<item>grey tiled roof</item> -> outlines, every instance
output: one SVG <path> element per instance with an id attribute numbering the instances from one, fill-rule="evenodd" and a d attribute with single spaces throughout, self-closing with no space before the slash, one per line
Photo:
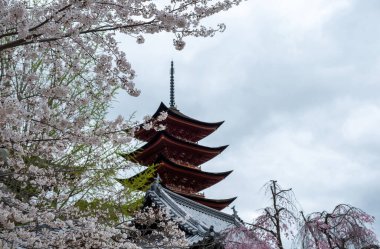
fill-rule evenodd
<path id="1" fill-rule="evenodd" d="M 158 206 L 163 209 L 167 210 L 173 220 L 178 221 L 182 230 L 186 232 L 189 245 L 194 244 L 202 240 L 209 235 L 210 228 L 212 227 L 214 232 L 219 233 L 228 228 L 235 226 L 241 226 L 242 224 L 237 216 L 227 214 L 208 207 L 191 200 L 162 187 L 159 183 L 154 183 L 151 188 L 146 194 L 146 198 L 148 198 Z"/>

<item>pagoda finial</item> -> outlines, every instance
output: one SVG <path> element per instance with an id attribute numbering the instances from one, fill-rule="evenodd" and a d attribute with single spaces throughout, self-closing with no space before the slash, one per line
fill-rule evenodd
<path id="1" fill-rule="evenodd" d="M 177 108 L 175 107 L 174 90 L 174 64 L 172 60 L 171 62 L 170 79 L 170 107 L 173 108 Z"/>
<path id="2" fill-rule="evenodd" d="M 153 184 L 151 185 L 150 189 L 153 191 L 157 190 L 159 184 L 161 179 L 160 179 L 159 175 L 157 175 L 154 180 Z"/>
<path id="3" fill-rule="evenodd" d="M 233 216 L 237 217 L 237 215 L 238 217 L 237 212 L 235 208 L 235 205 L 231 208 L 233 211 Z"/>

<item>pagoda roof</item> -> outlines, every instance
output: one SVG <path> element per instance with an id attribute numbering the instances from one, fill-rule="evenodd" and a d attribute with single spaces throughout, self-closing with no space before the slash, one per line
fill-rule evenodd
<path id="1" fill-rule="evenodd" d="M 153 115 L 152 118 L 156 118 L 163 112 L 167 112 L 168 116 L 162 123 L 162 124 L 166 125 L 166 129 L 171 133 L 175 134 L 183 139 L 194 142 L 196 142 L 207 136 L 216 130 L 225 121 L 210 123 L 212 122 L 203 122 L 185 115 L 176 109 L 172 107 L 168 108 L 162 101 L 157 110 Z M 143 141 L 148 141 L 154 136 L 157 131 L 153 129 L 147 130 L 143 129 L 141 124 L 135 134 L 135 137 Z M 187 130 L 191 131 L 191 136 L 188 134 L 182 134 L 176 131 L 176 127 L 184 127 L 183 130 Z"/>
<path id="2" fill-rule="evenodd" d="M 161 102 L 159 107 L 153 116 L 155 118 L 160 115 L 161 111 L 168 112 L 168 115 L 171 114 L 180 118 L 184 119 L 200 126 L 209 127 L 213 127 L 218 128 L 222 123 L 223 125 L 224 121 L 216 122 L 203 122 L 185 115 L 178 110 L 174 108 L 169 108 L 162 102 Z"/>
<path id="3" fill-rule="evenodd" d="M 225 208 L 233 202 L 237 197 L 235 197 L 227 199 L 211 199 L 207 198 L 197 195 L 188 194 L 182 193 L 177 193 L 179 194 L 194 201 L 204 205 L 210 208 L 215 209 L 220 211 L 221 210 Z"/>
<path id="4" fill-rule="evenodd" d="M 181 161 L 181 164 L 188 163 L 189 166 L 198 166 L 206 162 L 222 152 L 228 145 L 217 147 L 209 147 L 200 145 L 195 143 L 184 141 L 169 134 L 164 130 L 162 131 L 158 131 L 154 137 L 148 142 L 140 148 L 133 152 L 129 154 L 124 154 L 123 156 L 128 159 L 139 163 L 146 166 L 150 165 L 156 162 L 157 158 L 161 154 L 173 161 Z"/>
<path id="5" fill-rule="evenodd" d="M 212 172 L 203 171 L 198 168 L 189 167 L 178 164 L 168 159 L 163 156 L 157 158 L 155 163 L 157 168 L 157 172 L 162 180 L 162 184 L 169 187 L 171 184 L 179 185 L 189 189 L 194 193 L 201 191 L 219 182 L 229 175 L 233 171 L 220 172 L 216 173 Z M 147 169 L 127 179 L 131 181 L 140 175 L 145 173 Z M 147 183 L 153 183 L 154 178 L 152 177 Z"/>
<path id="6" fill-rule="evenodd" d="M 209 233 L 211 226 L 217 235 L 229 228 L 243 226 L 242 222 L 238 216 L 227 214 L 208 207 L 177 194 L 161 186 L 159 183 L 155 182 L 147 192 L 145 197 L 146 203 L 149 201 L 161 208 L 169 211 L 169 214 L 172 219 L 178 220 L 180 227 L 185 233 L 190 246 L 195 244 L 211 235 Z"/>

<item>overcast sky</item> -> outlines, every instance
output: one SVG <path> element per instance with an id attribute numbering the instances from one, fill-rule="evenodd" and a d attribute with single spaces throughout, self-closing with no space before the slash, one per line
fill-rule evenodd
<path id="1" fill-rule="evenodd" d="M 127 116 L 134 112 L 139 119 L 156 111 L 161 101 L 169 103 L 169 72 L 171 59 L 175 64 L 176 104 L 182 113 L 206 122 L 226 121 L 219 129 L 200 143 L 204 145 L 213 146 L 230 145 L 223 153 L 204 165 L 203 170 L 218 172 L 233 169 L 233 173 L 223 181 L 207 190 L 206 195 L 210 198 L 227 198 L 239 196 L 234 203 L 240 216 L 246 221 L 251 221 L 257 212 L 268 204 L 261 187 L 269 180 L 276 179 L 284 188 L 292 187 L 299 203 L 305 212 L 331 210 L 336 204 L 348 203 L 360 208 L 380 219 L 380 5 L 380 0 L 249 0 L 240 6 L 211 18 L 209 24 L 224 22 L 227 26 L 227 31 L 208 39 L 188 39 L 185 49 L 179 53 L 172 47 L 172 35 L 147 36 L 145 44 L 139 46 L 132 38 L 122 37 L 121 44 L 137 73 L 136 84 L 142 92 L 141 97 L 135 98 L 120 93 L 110 112 L 111 117 L 119 114 Z M 380 235 L 380 220 L 375 224 L 376 234 Z M 227 207 L 224 212 L 232 213 Z"/>

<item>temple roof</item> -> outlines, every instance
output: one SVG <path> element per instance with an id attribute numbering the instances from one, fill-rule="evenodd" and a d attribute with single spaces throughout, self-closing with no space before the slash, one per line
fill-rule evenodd
<path id="1" fill-rule="evenodd" d="M 195 193 L 203 190 L 217 183 L 222 180 L 229 175 L 233 171 L 220 172 L 216 173 L 212 172 L 203 171 L 197 168 L 190 167 L 181 165 L 174 162 L 168 159 L 163 156 L 161 156 L 156 160 L 155 164 L 157 168 L 157 172 L 162 180 L 162 184 L 169 187 L 169 186 L 174 184 L 179 186 L 183 186 L 184 188 L 188 188 L 189 192 Z M 145 170 L 128 179 L 132 180 L 145 172 Z M 154 179 L 153 176 L 148 183 L 152 183 Z"/>
<path id="2" fill-rule="evenodd" d="M 162 101 L 159 107 L 152 117 L 153 118 L 157 118 L 161 112 L 168 112 L 168 117 L 161 123 L 166 125 L 166 130 L 173 135 L 192 142 L 196 142 L 207 136 L 216 130 L 224 121 L 212 123 L 205 122 L 194 119 L 183 114 L 179 111 L 172 107 L 168 108 Z M 135 133 L 135 137 L 143 141 L 148 141 L 154 136 L 157 131 L 153 129 L 148 130 L 144 130 L 141 125 L 139 130 Z"/>
<path id="3" fill-rule="evenodd" d="M 143 146 L 134 152 L 127 154 L 122 155 L 129 160 L 131 160 L 143 165 L 150 165 L 154 163 L 161 154 L 173 161 L 183 165 L 187 162 L 187 166 L 198 166 L 206 162 L 222 152 L 229 145 L 217 147 L 209 147 L 200 145 L 195 143 L 184 141 L 173 136 L 169 134 L 165 131 L 159 131 L 152 139 Z"/>
<path id="4" fill-rule="evenodd" d="M 219 233 L 228 228 L 236 226 L 241 226 L 243 225 L 241 221 L 237 216 L 226 214 L 193 201 L 164 188 L 159 183 L 154 183 L 151 188 L 151 189 L 146 192 L 146 201 L 151 201 L 161 208 L 169 211 L 169 215 L 174 219 L 179 221 L 180 228 L 185 231 L 190 246 L 202 240 L 209 235 L 210 228 L 212 227 L 215 232 Z"/>
<path id="5" fill-rule="evenodd" d="M 179 194 L 194 201 L 198 203 L 202 204 L 206 206 L 220 211 L 221 210 L 225 208 L 233 202 L 237 197 L 235 197 L 227 199 L 211 199 L 203 197 L 198 195 L 194 195 L 190 194 L 181 193 Z"/>

